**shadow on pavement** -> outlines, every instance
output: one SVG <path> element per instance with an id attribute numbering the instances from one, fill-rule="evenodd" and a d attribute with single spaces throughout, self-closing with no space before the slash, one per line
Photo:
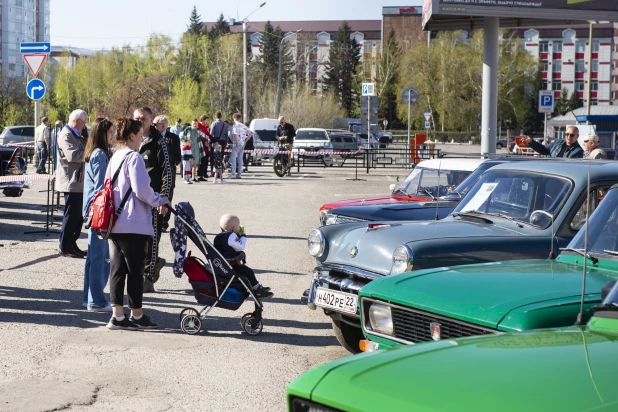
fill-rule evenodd
<path id="1" fill-rule="evenodd" d="M 253 269 L 254 273 L 257 274 L 280 274 L 297 276 L 299 275 L 303 276 L 305 275 L 309 275 L 309 273 L 288 272 L 269 270 Z"/>
<path id="2" fill-rule="evenodd" d="M 62 289 L 40 290 L 0 286 L 0 304 L 3 310 L 0 314 L 0 323 L 13 323 L 89 329 L 104 327 L 112 314 L 100 312 L 89 312 L 81 305 L 82 291 Z M 292 333 L 268 332 L 271 327 L 313 330 L 330 330 L 330 322 L 313 323 L 293 320 L 269 319 L 265 317 L 263 335 L 251 336 L 241 332 L 240 320 L 243 314 L 253 310 L 253 305 L 249 304 L 234 312 L 215 308 L 203 322 L 203 329 L 200 333 L 203 337 L 216 338 L 232 337 L 238 339 L 249 340 L 286 345 L 307 346 L 339 346 L 334 336 L 315 336 Z M 159 297 L 155 295 L 145 295 L 145 311 L 161 329 L 148 331 L 150 333 L 173 334 L 181 334 L 179 317 L 181 309 L 188 307 L 201 308 L 196 302 L 178 301 Z M 177 307 L 178 311 L 164 312 L 158 309 L 162 306 Z M 286 299 L 280 299 L 282 303 L 286 303 Z M 124 312 L 128 314 L 126 307 Z"/>
<path id="3" fill-rule="evenodd" d="M 41 257 L 34 260 L 23 263 L 17 266 L 10 268 L 5 269 L 7 270 L 15 270 L 19 269 L 33 265 L 62 257 L 57 253 L 55 254 Z"/>

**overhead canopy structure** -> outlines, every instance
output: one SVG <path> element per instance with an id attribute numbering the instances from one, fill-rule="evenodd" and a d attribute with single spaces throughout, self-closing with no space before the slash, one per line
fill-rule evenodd
<path id="1" fill-rule="evenodd" d="M 499 27 L 544 26 L 618 21 L 618 0 L 424 0 L 423 11 L 423 30 L 465 30 L 484 29 L 484 49 L 481 142 L 481 155 L 496 153 L 498 80 Z"/>
<path id="2" fill-rule="evenodd" d="M 426 0 L 423 9 L 423 30 L 471 30 L 483 28 L 485 23 L 485 17 L 499 17 L 499 26 L 508 28 L 526 26 L 567 25 L 587 23 L 591 21 L 598 22 L 605 22 L 618 21 L 618 1 L 612 0 Z"/>

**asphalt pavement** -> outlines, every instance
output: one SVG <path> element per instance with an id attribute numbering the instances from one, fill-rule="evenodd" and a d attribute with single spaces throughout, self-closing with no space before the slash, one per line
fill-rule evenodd
<path id="1" fill-rule="evenodd" d="M 317 226 L 319 206 L 329 201 L 388 194 L 389 185 L 406 176 L 407 170 L 387 170 L 360 176 L 367 181 L 350 181 L 353 169 L 306 169 L 291 177 L 277 178 L 270 168 L 261 168 L 220 186 L 210 182 L 184 186 L 179 178 L 174 201 L 189 201 L 194 208 L 197 220 L 210 237 L 218 232 L 218 218 L 225 213 L 237 213 L 249 236 L 247 253 L 248 261 L 262 283 L 272 288 L 276 297 L 265 302 L 263 334 L 253 337 L 241 332 L 240 317 L 254 308 L 250 300 L 237 311 L 213 309 L 198 336 L 189 336 L 179 330 L 179 313 L 185 307 L 199 308 L 186 277 L 179 279 L 172 275 L 173 254 L 167 233 L 163 235 L 161 256 L 167 260 L 155 293 L 145 295 L 144 310 L 162 329 L 151 331 L 110 331 L 105 328 L 110 314 L 87 312 L 82 306 L 83 269 L 85 261 L 57 256 L 57 234 L 23 234 L 28 231 L 40 231 L 45 218 L 42 207 L 46 201 L 45 184 L 37 183 L 20 198 L 0 197 L 0 411 L 225 411 L 284 411 L 286 385 L 302 373 L 315 366 L 347 355 L 334 338 L 328 318 L 320 311 L 311 311 L 298 300 L 309 283 L 314 262 L 307 252 L 306 237 L 311 229 Z M 84 233 L 77 244 L 84 250 L 88 246 Z M 189 250 L 198 251 L 190 244 Z"/>

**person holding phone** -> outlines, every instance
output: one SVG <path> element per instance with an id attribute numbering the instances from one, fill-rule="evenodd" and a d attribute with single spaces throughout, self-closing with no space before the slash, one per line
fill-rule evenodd
<path id="1" fill-rule="evenodd" d="M 522 140 L 531 148 L 536 152 L 542 155 L 546 155 L 550 157 L 559 158 L 584 158 L 584 149 L 578 144 L 579 131 L 576 126 L 569 126 L 566 131 L 565 135 L 565 139 L 557 139 L 552 143 L 545 145 L 537 142 L 528 136 L 522 136 Z"/>

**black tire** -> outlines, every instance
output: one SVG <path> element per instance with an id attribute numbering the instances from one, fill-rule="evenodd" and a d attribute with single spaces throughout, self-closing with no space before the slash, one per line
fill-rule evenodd
<path id="1" fill-rule="evenodd" d="M 12 187 L 8 187 L 10 188 L 6 188 L 3 190 L 3 194 L 7 197 L 19 197 L 22 195 L 23 191 L 23 189 L 22 188 Z"/>
<path id="2" fill-rule="evenodd" d="M 365 339 L 361 329 L 350 325 L 344 322 L 332 319 L 332 325 L 334 334 L 341 346 L 350 352 L 355 354 L 361 352 L 359 345 L 360 340 Z"/>
<path id="3" fill-rule="evenodd" d="M 285 167 L 280 156 L 278 156 L 273 159 L 273 167 L 275 174 L 279 177 L 284 177 L 286 173 Z"/>
<path id="4" fill-rule="evenodd" d="M 499 150 L 503 148 L 503 145 L 501 143 L 497 143 L 496 146 L 497 149 Z"/>

